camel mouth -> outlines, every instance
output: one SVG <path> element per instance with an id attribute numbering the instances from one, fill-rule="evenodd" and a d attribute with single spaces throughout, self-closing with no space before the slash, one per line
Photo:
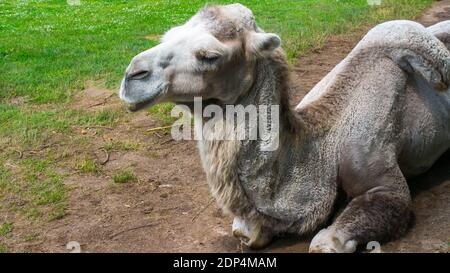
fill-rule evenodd
<path id="1" fill-rule="evenodd" d="M 136 112 L 143 109 L 148 108 L 156 104 L 158 100 L 160 93 L 159 91 L 158 93 L 150 98 L 140 102 L 134 103 L 129 103 L 127 107 L 128 111 L 132 112 Z"/>
<path id="2" fill-rule="evenodd" d="M 127 107 L 128 111 L 132 112 L 136 112 L 145 108 L 151 107 L 151 106 L 155 104 L 153 99 L 150 99 L 145 101 L 133 104 L 129 104 Z"/>
<path id="3" fill-rule="evenodd" d="M 127 107 L 128 111 L 132 112 L 136 112 L 143 109 L 148 108 L 158 103 L 163 95 L 167 90 L 167 86 L 163 84 L 159 84 L 155 90 L 149 94 L 145 92 L 130 92 L 131 87 L 124 84 L 123 83 L 120 92 L 120 98 L 127 103 Z M 137 91 L 142 90 L 140 87 Z"/>

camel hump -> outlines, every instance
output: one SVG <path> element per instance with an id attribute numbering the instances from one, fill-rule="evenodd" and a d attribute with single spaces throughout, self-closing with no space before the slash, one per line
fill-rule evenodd
<path id="1" fill-rule="evenodd" d="M 308 93 L 305 97 L 296 107 L 297 112 L 305 112 L 305 109 L 310 109 L 313 102 L 324 104 L 330 99 L 334 99 L 338 96 L 329 96 L 329 90 L 348 90 L 348 75 L 356 75 L 358 78 L 359 73 L 353 72 L 349 74 L 348 70 L 354 70 L 358 64 L 368 65 L 366 63 L 374 64 L 374 58 L 388 58 L 404 71 L 410 74 L 414 74 L 421 77 L 426 80 L 433 89 L 440 91 L 448 91 L 450 84 L 450 51 L 438 40 L 447 41 L 450 39 L 450 21 L 446 21 L 427 28 L 416 22 L 405 20 L 395 20 L 380 24 L 371 29 L 344 60 L 340 63 Z M 340 74 L 346 76 L 342 84 L 346 88 L 336 88 L 337 80 Z"/>
<path id="2" fill-rule="evenodd" d="M 432 33 L 438 33 L 445 37 L 443 29 L 450 29 L 446 26 L 432 26 L 431 31 L 420 24 L 416 22 L 404 20 L 397 20 L 383 23 L 378 25 L 368 32 L 354 50 L 354 54 L 363 51 L 379 52 L 381 56 L 386 56 L 395 62 L 402 69 L 408 73 L 418 75 L 425 79 L 436 91 L 447 91 L 450 85 L 450 52 L 437 37 Z"/>
<path id="3" fill-rule="evenodd" d="M 444 43 L 446 47 L 450 50 L 450 20 L 446 21 L 444 21 L 431 26 L 426 29 L 433 35 L 437 37 L 440 41 Z"/>

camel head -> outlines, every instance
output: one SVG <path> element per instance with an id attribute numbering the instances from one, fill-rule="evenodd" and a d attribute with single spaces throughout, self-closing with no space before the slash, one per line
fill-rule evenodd
<path id="1" fill-rule="evenodd" d="M 254 74 L 256 60 L 269 55 L 280 46 L 281 40 L 276 34 L 262 32 L 257 26 L 251 10 L 239 4 L 220 6 L 207 6 L 201 10 L 183 25 L 172 28 L 164 35 L 159 45 L 138 54 L 131 61 L 126 71 L 120 90 L 120 98 L 129 104 L 129 110 L 134 111 L 162 102 L 188 103 L 193 101 L 195 97 L 200 97 L 204 100 L 216 100 L 225 104 L 233 104 L 238 97 L 250 89 L 254 80 Z"/>

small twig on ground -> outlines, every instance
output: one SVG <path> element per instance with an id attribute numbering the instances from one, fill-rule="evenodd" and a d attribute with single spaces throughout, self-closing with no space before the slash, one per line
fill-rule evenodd
<path id="1" fill-rule="evenodd" d="M 18 166 L 8 162 L 7 162 L 5 163 L 4 164 L 4 165 L 12 168 L 18 168 Z"/>
<path id="2" fill-rule="evenodd" d="M 129 229 L 123 230 L 114 234 L 110 236 L 110 239 L 112 239 L 122 234 L 127 232 L 132 231 L 143 228 L 152 227 L 158 224 L 156 223 L 150 223 L 152 224 L 148 224 L 135 227 Z"/>
<path id="3" fill-rule="evenodd" d="M 53 144 L 46 144 L 39 147 L 38 149 L 34 150 L 28 150 L 29 152 L 34 151 L 34 152 L 41 151 L 53 145 L 58 145 L 55 143 L 51 143 Z"/>
<path id="4" fill-rule="evenodd" d="M 169 139 L 161 143 L 161 145 L 167 144 L 168 143 L 174 141 L 174 139 L 172 138 Z"/>
<path id="5" fill-rule="evenodd" d="M 211 197 L 208 203 L 207 203 L 205 207 L 201 210 L 192 218 L 192 222 L 193 222 L 197 219 L 200 214 L 201 214 L 213 203 L 214 199 L 212 198 Z"/>
<path id="6" fill-rule="evenodd" d="M 25 150 L 23 151 L 15 150 L 19 155 L 18 159 L 22 159 L 25 152 L 28 152 L 30 154 L 36 154 L 41 151 L 55 145 L 55 146 L 60 145 L 57 143 L 49 143 L 51 144 L 46 144 L 41 146 L 38 148 L 34 150 Z"/>
<path id="7" fill-rule="evenodd" d="M 88 106 L 87 108 L 89 108 L 105 104 L 109 98 L 113 96 L 116 93 L 111 93 L 111 94 L 104 98 L 102 102 L 96 103 L 93 104 Z"/>
<path id="8" fill-rule="evenodd" d="M 110 155 L 108 151 L 106 149 L 102 148 L 102 149 L 106 155 L 106 159 L 99 163 L 102 165 L 105 165 L 110 159 Z"/>
<path id="9" fill-rule="evenodd" d="M 79 174 L 82 172 L 80 170 L 76 170 L 76 171 L 69 173 L 67 175 L 71 176 L 74 175 Z"/>
<path id="10" fill-rule="evenodd" d="M 172 125 L 168 125 L 168 126 L 157 127 L 148 129 L 145 131 L 150 132 L 161 130 L 167 129 L 172 127 Z"/>
<path id="11" fill-rule="evenodd" d="M 84 128 L 88 129 L 93 128 L 105 129 L 109 130 L 113 130 L 115 128 L 110 127 L 97 125 L 92 125 L 94 126 L 85 126 Z"/>
<path id="12" fill-rule="evenodd" d="M 23 155 L 23 152 L 18 150 L 14 150 L 18 153 L 18 159 L 22 159 Z"/>

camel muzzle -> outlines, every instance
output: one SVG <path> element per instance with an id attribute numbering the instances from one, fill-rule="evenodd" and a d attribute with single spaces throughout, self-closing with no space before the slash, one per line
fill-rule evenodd
<path id="1" fill-rule="evenodd" d="M 167 84 L 160 80 L 150 77 L 142 75 L 139 75 L 139 79 L 125 77 L 122 82 L 120 89 L 119 94 L 120 99 L 127 103 L 127 107 L 129 111 L 134 112 L 142 109 L 147 108 L 155 104 L 160 101 L 164 94 L 167 89 Z"/>

